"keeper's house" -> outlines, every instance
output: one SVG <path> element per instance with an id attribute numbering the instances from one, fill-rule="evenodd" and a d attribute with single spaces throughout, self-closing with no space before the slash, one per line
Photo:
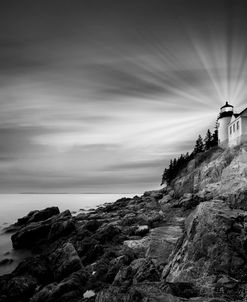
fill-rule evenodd
<path id="1" fill-rule="evenodd" d="M 247 107 L 242 112 L 238 113 L 234 113 L 233 106 L 227 103 L 223 106 L 222 106 L 220 110 L 220 114 L 218 118 L 218 142 L 219 146 L 223 147 L 223 148 L 236 146 L 242 143 L 247 142 Z"/>

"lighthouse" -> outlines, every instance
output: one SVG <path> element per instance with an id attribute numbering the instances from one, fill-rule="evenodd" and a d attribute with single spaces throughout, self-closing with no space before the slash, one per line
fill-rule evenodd
<path id="1" fill-rule="evenodd" d="M 229 143 L 228 126 L 230 124 L 233 114 L 233 106 L 226 102 L 226 104 L 220 108 L 220 113 L 218 119 L 218 142 L 219 146 L 224 147 L 224 148 L 228 146 Z"/>

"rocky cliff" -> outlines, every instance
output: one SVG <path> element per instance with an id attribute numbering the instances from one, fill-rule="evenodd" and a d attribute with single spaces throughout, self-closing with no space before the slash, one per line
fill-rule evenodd
<path id="1" fill-rule="evenodd" d="M 112 204 L 108 204 L 91 211 L 72 216 L 69 210 L 62 213 L 55 207 L 39 211 L 33 211 L 16 222 L 8 231 L 13 231 L 12 242 L 15 249 L 30 249 L 34 255 L 20 264 L 12 273 L 0 277 L 0 301 L 41 302 L 69 301 L 76 302 L 88 301 L 105 302 L 157 301 L 172 302 L 189 301 L 200 302 L 247 301 L 247 149 L 245 145 L 237 148 L 225 150 L 215 148 L 199 155 L 184 168 L 170 186 L 158 191 L 145 192 L 142 196 L 121 199 Z"/>
<path id="2" fill-rule="evenodd" d="M 244 145 L 231 149 L 224 150 L 217 147 L 196 156 L 196 158 L 189 162 L 188 166 L 186 167 L 172 183 L 176 195 L 179 196 L 189 192 L 194 193 L 200 193 L 204 197 L 211 194 L 210 198 L 225 194 L 239 193 L 241 190 L 245 191 L 247 187 L 247 146 Z"/>

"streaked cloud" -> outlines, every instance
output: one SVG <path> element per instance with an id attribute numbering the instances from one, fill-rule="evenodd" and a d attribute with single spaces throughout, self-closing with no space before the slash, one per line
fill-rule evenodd
<path id="1" fill-rule="evenodd" d="M 247 25 L 244 11 L 246 5 L 238 0 L 234 7 L 232 36 L 227 35 L 226 7 L 223 0 L 202 2 L 191 0 L 186 2 L 170 0 L 138 1 L 76 1 L 5 1 L 0 11 L 0 192 L 36 191 L 101 192 L 136 192 L 159 187 L 162 171 L 172 157 L 191 150 L 197 135 L 214 126 L 219 107 L 228 99 L 237 107 L 242 109 L 246 104 L 246 48 L 245 36 Z M 229 38 L 232 45 L 229 53 Z"/>

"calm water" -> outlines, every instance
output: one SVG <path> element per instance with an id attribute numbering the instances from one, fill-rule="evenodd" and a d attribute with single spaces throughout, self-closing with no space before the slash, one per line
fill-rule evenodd
<path id="1" fill-rule="evenodd" d="M 13 251 L 10 238 L 11 234 L 3 234 L 3 228 L 17 221 L 17 219 L 25 215 L 32 210 L 38 210 L 53 206 L 58 206 L 61 212 L 68 209 L 72 212 L 77 212 L 81 209 L 89 210 L 90 209 L 107 202 L 113 202 L 122 197 L 132 197 L 137 194 L 0 194 L 0 261 L 5 258 L 11 258 L 15 261 L 10 265 L 0 266 L 0 275 L 7 273 L 13 270 L 22 259 L 29 255 L 27 251 Z"/>

